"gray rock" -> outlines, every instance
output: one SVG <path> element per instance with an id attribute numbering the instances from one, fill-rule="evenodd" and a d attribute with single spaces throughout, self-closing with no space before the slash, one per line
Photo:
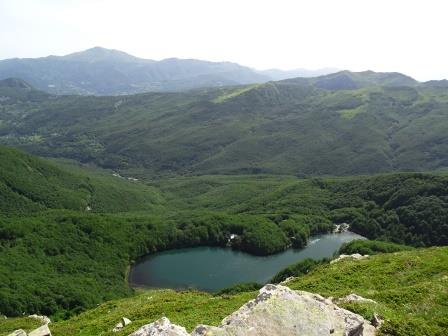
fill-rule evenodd
<path id="1" fill-rule="evenodd" d="M 333 233 L 343 233 L 348 231 L 350 227 L 350 225 L 346 223 L 342 223 L 340 224 L 335 224 L 334 227 Z"/>
<path id="2" fill-rule="evenodd" d="M 27 317 L 35 319 L 43 323 L 44 324 L 40 327 L 32 331 L 28 334 L 23 330 L 22 329 L 16 330 L 12 333 L 7 336 L 51 336 L 51 332 L 49 328 L 48 329 L 48 324 L 52 322 L 51 321 L 47 316 L 34 314 Z"/>
<path id="3" fill-rule="evenodd" d="M 112 331 L 115 332 L 117 332 L 124 328 L 126 326 L 132 323 L 133 322 L 129 319 L 125 317 L 122 317 L 119 323 L 116 324 Z"/>
<path id="4" fill-rule="evenodd" d="M 51 336 L 51 334 L 50 329 L 49 329 L 47 324 L 44 325 L 34 330 L 27 335 L 29 336 Z"/>
<path id="5" fill-rule="evenodd" d="M 377 304 L 377 302 L 371 299 L 368 299 L 353 293 L 350 294 L 340 299 L 339 298 L 338 302 L 355 302 L 366 303 L 370 303 Z"/>
<path id="6" fill-rule="evenodd" d="M 279 283 L 280 285 L 289 283 L 289 282 L 293 281 L 296 277 L 291 276 L 291 277 L 286 278 L 286 279 Z"/>
<path id="7" fill-rule="evenodd" d="M 315 294 L 299 291 L 294 291 L 280 285 L 267 285 L 261 289 L 257 298 L 248 302 L 237 311 L 225 318 L 219 327 L 199 326 L 193 331 L 192 336 L 292 336 L 296 335 L 319 336 L 324 335 L 347 336 L 358 336 L 365 335 L 364 326 L 369 324 L 360 316 L 344 309 L 339 308 L 329 300 Z"/>
<path id="8" fill-rule="evenodd" d="M 369 255 L 363 255 L 356 253 L 354 254 L 348 255 L 342 254 L 337 258 L 331 261 L 330 264 L 337 263 L 335 262 L 340 262 L 341 260 L 349 258 L 350 259 L 360 260 L 369 257 Z"/>
<path id="9" fill-rule="evenodd" d="M 360 316 L 337 306 L 330 300 L 318 295 L 302 291 L 294 291 L 285 286 L 277 285 L 266 285 L 261 289 L 259 294 L 255 299 L 248 302 L 239 309 L 224 319 L 219 326 L 198 325 L 192 333 L 191 336 L 320 336 L 324 335 L 345 336 L 375 336 L 375 328 Z M 166 317 L 144 326 L 129 336 L 189 336 L 185 328 L 172 324 Z"/>
<path id="10" fill-rule="evenodd" d="M 139 329 L 133 333 L 128 336 L 189 336 L 189 335 L 184 328 L 171 323 L 168 318 L 162 316 L 162 318 L 152 323 L 143 326 Z"/>

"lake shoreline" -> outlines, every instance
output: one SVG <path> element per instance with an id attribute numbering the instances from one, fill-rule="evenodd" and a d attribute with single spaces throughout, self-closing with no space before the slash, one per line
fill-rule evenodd
<path id="1" fill-rule="evenodd" d="M 242 282 L 257 282 L 261 284 L 267 283 L 277 272 L 294 263 L 307 258 L 320 259 L 332 257 L 342 244 L 357 239 L 367 239 L 350 231 L 338 233 L 329 233 L 310 237 L 307 247 L 300 249 L 294 249 L 290 248 L 282 252 L 266 256 L 255 256 L 242 251 L 235 250 L 230 247 L 203 246 L 169 250 L 147 255 L 138 259 L 131 265 L 128 277 L 128 286 L 135 289 L 172 289 L 177 291 L 188 290 L 196 290 L 213 293 L 223 288 Z"/>

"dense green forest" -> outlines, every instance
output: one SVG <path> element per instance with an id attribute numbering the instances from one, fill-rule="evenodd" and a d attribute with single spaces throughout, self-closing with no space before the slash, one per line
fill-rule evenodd
<path id="1" fill-rule="evenodd" d="M 372 174 L 395 171 L 415 171 L 447 168 L 448 124 L 445 119 L 448 108 L 448 90 L 434 82 L 421 84 L 401 74 L 364 72 L 358 73 L 343 72 L 314 79 L 297 79 L 235 87 L 212 88 L 176 93 L 148 93 L 129 96 L 99 97 L 87 96 L 53 96 L 34 90 L 25 83 L 21 85 L 6 83 L 0 86 L 0 143 L 23 147 L 36 155 L 69 158 L 96 164 L 104 168 L 116 169 L 135 177 L 162 175 L 245 174 L 250 173 L 287 174 L 297 176 Z"/>
<path id="2" fill-rule="evenodd" d="M 448 245 L 448 183 L 447 177 L 412 173 L 414 174 L 398 174 L 368 178 L 333 184 L 329 188 L 338 195 L 333 206 L 338 207 L 344 203 L 344 208 L 334 209 L 332 213 L 333 219 L 337 221 L 346 220 L 351 223 L 351 230 L 373 239 L 389 240 L 398 243 L 415 246 Z"/>

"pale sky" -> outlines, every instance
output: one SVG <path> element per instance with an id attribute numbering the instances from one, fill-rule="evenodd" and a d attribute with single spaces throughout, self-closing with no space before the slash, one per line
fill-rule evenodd
<path id="1" fill-rule="evenodd" d="M 310 0 L 306 1 L 294 0 L 108 0 L 0 0 L 0 59 L 19 57 L 37 57 L 51 55 L 63 55 L 97 46 L 121 50 L 139 57 L 157 60 L 170 57 L 193 58 L 215 61 L 231 61 L 259 69 L 277 68 L 284 69 L 333 67 L 352 70 L 397 71 L 410 75 L 419 80 L 448 78 L 448 1 L 444 0 Z"/>

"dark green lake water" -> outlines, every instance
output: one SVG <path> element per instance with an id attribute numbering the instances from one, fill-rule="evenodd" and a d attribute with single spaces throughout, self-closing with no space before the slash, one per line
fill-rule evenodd
<path id="1" fill-rule="evenodd" d="M 328 234 L 312 237 L 307 247 L 300 250 L 290 249 L 278 254 L 263 257 L 251 255 L 228 248 L 210 247 L 201 247 L 173 250 L 154 254 L 140 260 L 131 270 L 129 278 L 130 283 L 134 286 L 181 289 L 188 288 L 194 288 L 207 291 L 216 291 L 234 284 L 245 282 L 257 282 L 263 284 L 267 282 L 279 271 L 289 265 L 306 258 L 320 259 L 326 257 L 330 257 L 344 243 L 356 239 L 362 239 L 362 236 L 349 232 L 334 234 Z"/>

